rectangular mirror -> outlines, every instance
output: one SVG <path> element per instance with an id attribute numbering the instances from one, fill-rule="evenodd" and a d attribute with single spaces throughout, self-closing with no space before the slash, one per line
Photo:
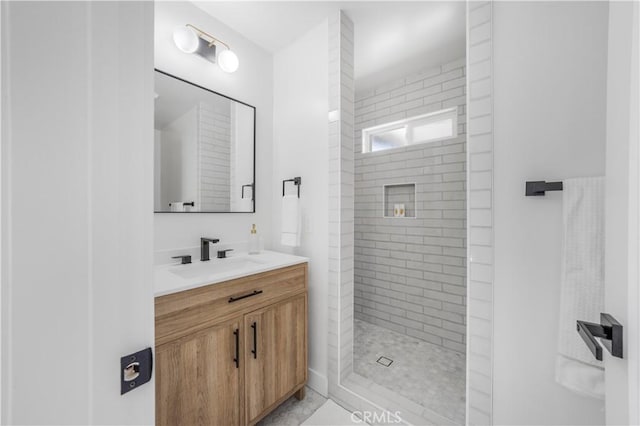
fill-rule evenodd
<path id="1" fill-rule="evenodd" d="M 154 154 L 154 209 L 156 213 L 197 212 L 236 212 L 251 213 L 255 211 L 255 107 L 186 81 L 156 69 L 155 76 Z"/>

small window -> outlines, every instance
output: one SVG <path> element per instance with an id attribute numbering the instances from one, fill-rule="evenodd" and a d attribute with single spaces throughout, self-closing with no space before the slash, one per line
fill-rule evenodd
<path id="1" fill-rule="evenodd" d="M 456 107 L 427 114 L 413 117 L 369 128 L 363 129 L 362 133 L 363 141 L 363 152 L 374 152 L 402 147 L 417 144 L 437 141 L 457 137 L 457 107 Z"/>

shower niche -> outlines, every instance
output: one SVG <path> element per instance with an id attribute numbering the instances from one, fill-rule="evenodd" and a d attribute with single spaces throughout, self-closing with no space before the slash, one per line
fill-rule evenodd
<path id="1" fill-rule="evenodd" d="M 391 184 L 383 186 L 383 218 L 389 218 L 399 219 L 404 218 L 416 218 L 416 187 L 415 183 L 403 183 L 399 184 Z"/>

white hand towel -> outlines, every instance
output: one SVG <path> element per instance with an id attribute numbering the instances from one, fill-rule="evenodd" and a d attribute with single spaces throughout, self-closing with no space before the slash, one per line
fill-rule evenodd
<path id="1" fill-rule="evenodd" d="M 241 198 L 238 202 L 237 211 L 240 212 L 252 212 L 253 210 L 253 200 L 250 198 Z"/>
<path id="2" fill-rule="evenodd" d="M 171 211 L 174 212 L 184 212 L 184 203 L 182 202 L 172 202 L 170 203 Z"/>
<path id="3" fill-rule="evenodd" d="M 565 179 L 563 186 L 563 228 L 562 267 L 558 353 L 556 364 L 556 381 L 566 387 L 581 394 L 604 399 L 604 367 L 601 361 L 597 361 L 576 331 L 576 321 L 581 320 L 599 323 L 599 316 L 604 306 L 604 177 Z"/>
<path id="4" fill-rule="evenodd" d="M 285 246 L 296 247 L 300 245 L 301 224 L 300 217 L 300 213 L 299 198 L 293 194 L 291 195 L 285 195 L 282 199 L 282 214 L 281 237 L 281 244 Z"/>

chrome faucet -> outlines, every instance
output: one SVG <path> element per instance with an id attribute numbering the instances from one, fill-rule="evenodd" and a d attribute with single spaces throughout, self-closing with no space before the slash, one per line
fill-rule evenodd
<path id="1" fill-rule="evenodd" d="M 201 261 L 208 261 L 210 260 L 209 247 L 209 243 L 218 243 L 220 239 L 202 238 L 201 239 Z"/>

